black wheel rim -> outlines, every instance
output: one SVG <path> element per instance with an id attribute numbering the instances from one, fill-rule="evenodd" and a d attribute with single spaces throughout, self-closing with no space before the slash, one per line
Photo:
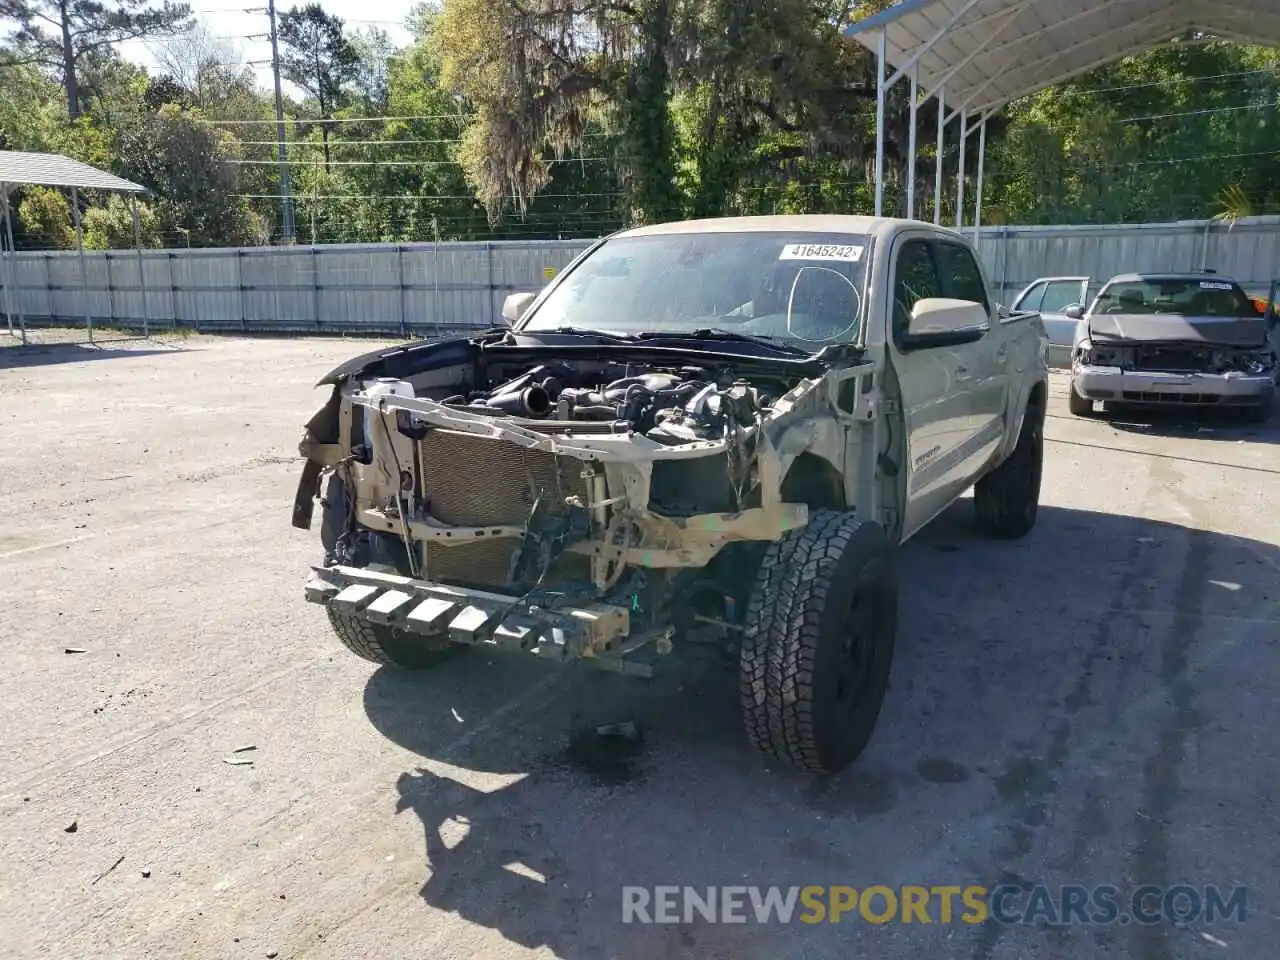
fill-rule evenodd
<path id="1" fill-rule="evenodd" d="M 854 584 L 847 610 L 843 644 L 836 667 L 835 698 L 842 713 L 854 713 L 864 701 L 872 681 L 878 642 L 884 625 L 885 609 L 884 596 L 877 578 L 865 575 Z"/>

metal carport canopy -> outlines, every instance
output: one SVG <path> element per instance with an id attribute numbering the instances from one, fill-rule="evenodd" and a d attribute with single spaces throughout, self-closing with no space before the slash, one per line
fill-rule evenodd
<path id="1" fill-rule="evenodd" d="M 885 60 L 901 76 L 913 72 L 920 86 L 932 96 L 945 87 L 946 101 L 956 112 L 981 113 L 1120 59 L 1152 49 L 1189 32 L 1198 31 L 1241 43 L 1280 46 L 1280 5 L 1274 0 L 901 0 L 892 7 L 849 26 L 844 33 L 878 54 L 883 31 Z"/>
<path id="2" fill-rule="evenodd" d="M 4 243 L 0 244 L 0 251 L 7 245 L 5 284 L 5 310 L 10 334 L 12 334 L 16 284 L 15 249 L 13 237 L 9 198 L 9 187 L 32 185 L 71 189 L 71 210 L 75 226 L 80 264 L 86 324 L 90 343 L 93 339 L 92 319 L 88 307 L 88 285 L 83 246 L 83 231 L 78 202 L 78 189 L 98 189 L 130 195 L 135 247 L 138 259 L 139 281 L 145 306 L 147 293 L 142 261 L 140 228 L 135 194 L 150 192 L 147 188 L 63 155 L 15 151 L 0 151 L 0 220 L 2 224 Z M 17 309 L 23 345 L 27 343 L 25 318 L 18 298 Z M 144 317 L 144 336 L 149 332 Z"/>
<path id="3" fill-rule="evenodd" d="M 904 0 L 845 28 L 844 33 L 876 53 L 877 81 L 875 176 L 875 215 L 881 216 L 884 202 L 885 124 L 886 96 L 893 85 L 906 78 L 910 85 L 910 107 L 906 215 L 914 218 L 918 110 L 921 88 L 938 100 L 936 141 L 938 158 L 942 157 L 945 127 L 958 115 L 960 129 L 955 212 L 957 230 L 964 225 L 966 144 L 973 131 L 979 131 L 977 186 L 974 202 L 974 234 L 976 243 L 981 224 L 987 119 L 1004 104 L 1133 54 L 1156 48 L 1194 31 L 1244 43 L 1280 46 L 1280 13 L 1275 0 Z M 935 167 L 934 223 L 941 223 L 944 171 L 940 162 Z"/>

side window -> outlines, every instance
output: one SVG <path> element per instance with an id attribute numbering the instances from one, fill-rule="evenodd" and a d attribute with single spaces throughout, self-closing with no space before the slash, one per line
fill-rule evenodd
<path id="1" fill-rule="evenodd" d="M 1049 313 L 1062 313 L 1068 306 L 1082 302 L 1081 282 L 1077 281 L 1059 281 L 1049 283 L 1039 310 Z"/>
<path id="2" fill-rule="evenodd" d="M 1027 293 L 1014 304 L 1012 309 L 1017 310 L 1039 311 L 1046 291 L 1046 284 L 1042 282 L 1036 284 L 1029 289 Z"/>
<path id="3" fill-rule="evenodd" d="M 898 343 L 906 332 L 911 311 L 918 300 L 944 296 L 942 284 L 933 257 L 929 243 L 923 240 L 908 240 L 900 247 L 895 267 L 893 290 L 893 337 Z"/>
<path id="4" fill-rule="evenodd" d="M 976 302 L 990 309 L 990 305 L 984 281 L 976 259 L 968 248 L 961 245 L 944 241 L 937 243 L 939 270 L 945 290 L 945 296 Z"/>

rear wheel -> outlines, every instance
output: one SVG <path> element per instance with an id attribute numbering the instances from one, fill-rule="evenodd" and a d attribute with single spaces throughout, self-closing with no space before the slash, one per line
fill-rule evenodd
<path id="1" fill-rule="evenodd" d="M 872 736 L 887 689 L 897 621 L 897 587 L 892 546 L 880 525 L 843 511 L 814 510 L 808 525 L 771 544 L 759 568 L 749 604 L 740 659 L 740 696 L 745 725 L 751 744 L 767 756 L 807 772 L 836 773 L 858 757 Z"/>
<path id="2" fill-rule="evenodd" d="M 1069 410 L 1072 415 L 1084 417 L 1092 416 L 1094 412 L 1094 402 L 1082 396 L 1077 392 L 1073 383 L 1069 387 L 1068 404 Z"/>
<path id="3" fill-rule="evenodd" d="M 376 624 L 357 616 L 340 613 L 328 606 L 327 611 L 331 626 L 338 638 L 347 649 L 363 659 L 376 664 L 390 664 L 409 669 L 429 669 L 457 652 L 461 647 L 442 636 L 438 637 L 400 631 L 382 624 Z"/>
<path id="4" fill-rule="evenodd" d="M 1041 404 L 1031 403 L 1027 408 L 1015 450 L 997 468 L 980 479 L 974 487 L 974 506 L 978 523 L 987 534 L 1004 539 L 1015 539 L 1026 535 L 1034 526 L 1037 518 L 1043 466 L 1043 432 L 1045 412 Z"/>

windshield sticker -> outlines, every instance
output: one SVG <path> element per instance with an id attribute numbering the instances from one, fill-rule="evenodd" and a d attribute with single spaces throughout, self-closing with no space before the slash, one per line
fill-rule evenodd
<path id="1" fill-rule="evenodd" d="M 843 262 L 860 262 L 864 251 L 864 246 L 848 245 L 806 244 L 789 244 L 784 246 L 779 256 L 779 260 L 801 260 Z"/>
<path id="2" fill-rule="evenodd" d="M 1203 289 L 1229 291 L 1233 290 L 1233 286 L 1229 283 L 1209 281 L 1202 281 L 1199 286 Z"/>

